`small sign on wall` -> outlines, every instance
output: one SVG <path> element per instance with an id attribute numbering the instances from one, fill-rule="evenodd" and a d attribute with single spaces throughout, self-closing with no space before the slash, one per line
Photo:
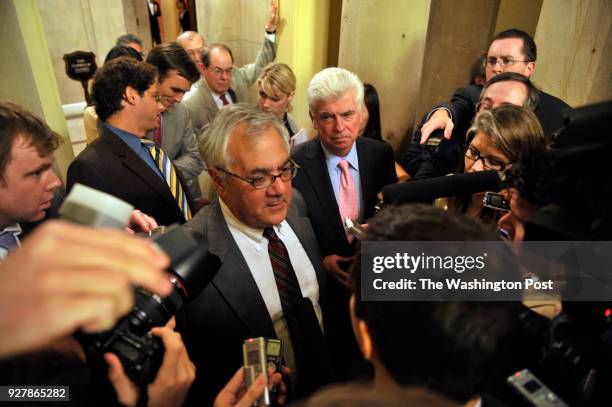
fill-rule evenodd
<path id="1" fill-rule="evenodd" d="M 65 62 L 65 68 L 67 76 L 72 79 L 81 82 L 84 91 L 86 102 L 90 105 L 90 97 L 87 84 L 89 80 L 93 77 L 97 69 L 95 54 L 92 52 L 80 51 L 76 51 L 69 54 L 65 54 L 63 58 Z"/>

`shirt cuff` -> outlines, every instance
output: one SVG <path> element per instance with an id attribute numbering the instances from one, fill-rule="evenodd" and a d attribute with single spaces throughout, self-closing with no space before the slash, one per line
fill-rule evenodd
<path id="1" fill-rule="evenodd" d="M 276 33 L 271 33 L 265 32 L 265 38 L 273 43 L 275 43 Z"/>
<path id="2" fill-rule="evenodd" d="M 434 109 L 430 112 L 428 114 L 425 121 L 427 122 L 435 112 L 441 109 L 445 109 L 448 114 L 448 115 L 453 122 L 454 124 L 454 121 L 452 113 L 448 108 L 442 106 Z"/>

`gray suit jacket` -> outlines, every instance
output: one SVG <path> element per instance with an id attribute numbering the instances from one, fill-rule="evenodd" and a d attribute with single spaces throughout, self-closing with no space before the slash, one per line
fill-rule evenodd
<path id="1" fill-rule="evenodd" d="M 187 405 L 211 405 L 215 395 L 225 384 L 242 364 L 242 344 L 245 339 L 260 336 L 275 338 L 275 333 L 272 321 L 256 283 L 238 246 L 234 240 L 222 214 L 219 201 L 215 200 L 203 209 L 184 226 L 204 236 L 208 242 L 210 252 L 220 258 L 222 265 L 208 286 L 185 306 L 181 315 L 177 320 L 179 329 L 183 334 L 190 358 L 196 366 L 198 374 L 194 383 L 191 387 Z M 320 297 L 319 301 L 324 311 L 325 276 L 320 255 L 311 225 L 307 218 L 287 216 L 287 221 L 299 239 L 314 267 L 319 285 Z M 316 330 L 321 333 L 317 323 Z"/>
<path id="2" fill-rule="evenodd" d="M 197 198 L 202 194 L 199 192 L 198 177 L 204 168 L 203 161 L 197 148 L 196 140 L 188 108 L 181 103 L 176 103 L 163 113 L 162 126 L 162 148 L 167 155 L 171 160 L 190 190 L 193 199 Z M 152 138 L 152 132 L 150 132 L 147 138 Z"/>
<path id="3" fill-rule="evenodd" d="M 266 38 L 258 54 L 254 63 L 248 64 L 239 68 L 233 67 L 232 79 L 230 90 L 235 103 L 247 101 L 248 97 L 248 89 L 255 81 L 264 67 L 275 60 L 275 44 Z M 196 90 L 190 96 L 185 98 L 183 102 L 189 110 L 196 135 L 199 137 L 216 115 L 219 110 L 214 100 L 210 89 L 207 84 L 205 79 L 202 78 L 198 81 Z"/>

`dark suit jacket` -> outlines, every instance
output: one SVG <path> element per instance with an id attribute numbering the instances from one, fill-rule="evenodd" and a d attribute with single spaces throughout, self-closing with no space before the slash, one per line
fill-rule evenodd
<path id="1" fill-rule="evenodd" d="M 150 26 L 151 33 L 154 41 L 157 44 L 161 43 L 160 30 L 159 23 L 157 17 L 161 15 L 161 10 L 158 1 L 153 1 L 154 6 L 152 14 L 147 2 L 147 4 Z"/>
<path id="2" fill-rule="evenodd" d="M 339 208 L 335 198 L 325 159 L 325 155 L 318 138 L 296 146 L 291 158 L 302 167 L 293 181 L 293 187 L 300 191 L 306 203 L 308 216 L 312 224 L 323 256 L 334 254 L 344 256 L 352 256 L 356 248 L 348 242 L 340 216 Z M 356 343 L 352 330 L 349 312 L 349 291 L 331 278 L 328 285 L 328 318 L 330 322 L 326 334 L 331 353 L 334 380 L 347 380 L 361 375 L 363 359 Z M 362 137 L 356 140 L 363 207 L 362 211 L 364 220 L 373 216 L 378 193 L 385 185 L 397 182 L 392 148 L 388 143 Z"/>
<path id="3" fill-rule="evenodd" d="M 67 178 L 67 193 L 75 183 L 80 183 L 110 194 L 129 203 L 146 214 L 154 217 L 160 225 L 169 225 L 173 223 L 184 223 L 185 219 L 173 196 L 166 182 L 158 175 L 124 142 L 105 126 L 99 126 L 100 137 L 79 154 L 69 167 Z"/>
<path id="4" fill-rule="evenodd" d="M 233 238 L 221 211 L 219 201 L 215 200 L 196 215 L 185 227 L 204 235 L 208 242 L 210 252 L 220 258 L 222 266 L 208 286 L 185 307 L 181 317 L 177 319 L 179 330 L 183 333 L 188 352 L 197 369 L 197 377 L 190 390 L 188 405 L 200 406 L 212 405 L 212 400 L 242 364 L 242 344 L 246 338 L 261 337 L 276 338 L 272 321 L 256 283 L 240 250 Z M 299 320 L 300 326 L 310 333 L 309 342 L 314 353 L 310 358 L 311 366 L 302 365 L 298 359 L 298 386 L 303 394 L 325 383 L 325 371 L 321 371 L 320 364 L 324 364 L 326 352 L 319 326 L 315 320 Z M 325 300 L 325 278 L 320 255 L 308 218 L 287 216 L 287 221 L 297 236 L 311 261 L 316 273 L 320 292 L 319 301 L 323 309 Z M 328 324 L 324 321 L 325 330 Z"/>
<path id="5" fill-rule="evenodd" d="M 447 108 L 451 113 L 454 125 L 451 140 L 442 140 L 437 154 L 432 154 L 426 151 L 418 145 L 420 137 L 420 129 L 431 113 L 425 115 L 418 126 L 412 141 L 412 145 L 402 157 L 400 163 L 414 179 L 420 179 L 445 175 L 456 170 L 463 153 L 463 146 L 466 141 L 466 134 L 476 113 L 476 105 L 478 104 L 483 86 L 474 84 L 461 87 L 455 91 L 450 102 L 444 102 L 437 105 L 434 109 L 441 107 Z M 550 139 L 553 133 L 564 125 L 564 121 L 562 113 L 564 109 L 570 107 L 565 102 L 547 93 L 539 91 L 540 102 L 534 112 L 541 124 L 546 138 Z"/>
<path id="6" fill-rule="evenodd" d="M 323 256 L 334 254 L 346 256 L 351 256 L 355 252 L 347 240 L 328 172 L 324 153 L 318 137 L 305 143 L 298 145 L 292 153 L 292 159 L 302 167 L 293 181 L 293 187 L 300 191 L 307 205 L 308 216 L 313 226 Z M 377 202 L 377 193 L 381 191 L 383 186 L 397 182 L 392 148 L 388 143 L 360 137 L 356 140 L 363 207 L 362 210 L 364 221 L 374 215 L 374 208 Z"/>

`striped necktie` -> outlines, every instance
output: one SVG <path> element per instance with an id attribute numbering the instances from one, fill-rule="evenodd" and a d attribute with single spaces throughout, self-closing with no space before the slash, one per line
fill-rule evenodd
<path id="1" fill-rule="evenodd" d="M 296 313 L 296 302 L 303 298 L 298 280 L 295 272 L 290 261 L 289 255 L 285 245 L 277 235 L 272 227 L 264 228 L 263 236 L 268 239 L 268 252 L 281 303 L 282 312 L 288 327 L 291 343 L 286 345 L 291 349 L 286 356 L 289 356 L 286 361 L 291 368 L 297 370 L 297 359 L 302 355 L 298 355 L 303 345 L 301 328 Z"/>
<path id="2" fill-rule="evenodd" d="M 148 150 L 167 183 L 173 196 L 184 215 L 186 220 L 191 219 L 191 213 L 185 192 L 177 175 L 176 170 L 171 161 L 160 147 L 156 146 L 151 140 L 143 139 L 141 141 L 143 146 Z"/>

